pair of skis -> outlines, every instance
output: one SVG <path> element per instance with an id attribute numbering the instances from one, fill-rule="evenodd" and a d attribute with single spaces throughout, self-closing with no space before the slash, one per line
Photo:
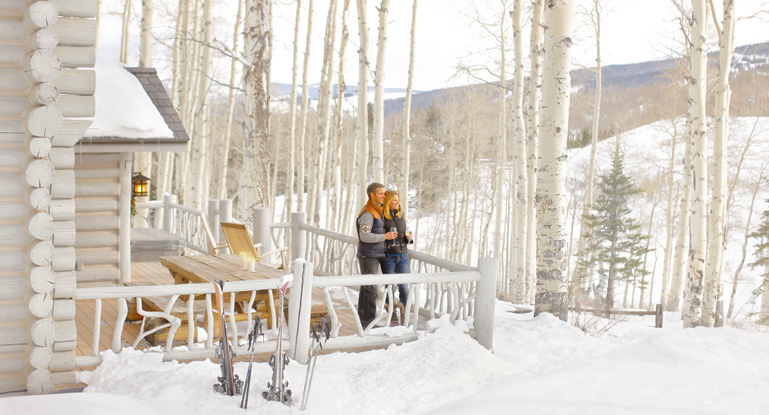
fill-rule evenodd
<path id="1" fill-rule="evenodd" d="M 221 376 L 216 379 L 220 382 L 213 385 L 215 391 L 230 396 L 238 395 L 242 394 L 243 388 L 243 381 L 233 372 L 233 362 L 236 355 L 228 339 L 224 310 L 223 289 L 224 281 L 213 281 L 215 288 L 215 295 L 219 313 L 219 317 L 220 341 L 215 350 L 215 357 L 220 360 L 220 364 Z"/>
<path id="2" fill-rule="evenodd" d="M 264 341 L 264 335 L 261 330 L 260 319 L 257 315 L 256 319 L 253 327 L 248 336 L 249 342 L 250 359 L 245 382 L 244 391 L 241 401 L 241 409 L 247 409 L 250 387 L 250 383 L 253 363 L 254 347 L 259 337 L 261 337 Z"/>
<path id="3" fill-rule="evenodd" d="M 281 280 L 281 285 L 279 288 L 279 309 L 278 332 L 275 352 L 270 358 L 269 363 L 273 370 L 272 383 L 268 382 L 268 390 L 262 393 L 263 397 L 269 401 L 277 401 L 290 406 L 292 392 L 288 388 L 288 382 L 283 380 L 285 366 L 289 363 L 289 358 L 283 350 L 283 335 L 284 303 L 285 295 L 289 285 L 293 279 L 293 275 L 285 275 Z"/>
<path id="4" fill-rule="evenodd" d="M 219 344 L 215 350 L 215 355 L 220 361 L 222 376 L 217 378 L 219 383 L 213 385 L 216 391 L 229 396 L 242 395 L 240 408 L 247 409 L 253 361 L 254 348 L 258 337 L 262 336 L 260 321 L 258 316 L 248 336 L 249 342 L 250 359 L 245 384 L 233 371 L 233 362 L 236 355 L 228 340 L 224 312 L 223 289 L 224 281 L 214 282 L 216 298 L 220 314 L 219 324 L 221 336 Z M 268 382 L 268 390 L 261 393 L 267 401 L 277 401 L 290 406 L 292 398 L 292 392 L 288 388 L 288 382 L 284 380 L 284 370 L 289 361 L 287 354 L 283 350 L 284 299 L 287 289 L 293 279 L 293 275 L 286 275 L 281 280 L 281 285 L 279 289 L 279 312 L 278 333 L 275 352 L 270 358 L 269 363 L 273 370 L 272 382 Z M 330 336 L 330 327 L 325 317 L 321 323 L 314 323 L 312 332 L 313 344 L 304 387 L 301 410 L 305 410 L 317 357 L 324 344 L 320 343 L 323 336 L 326 342 Z"/>

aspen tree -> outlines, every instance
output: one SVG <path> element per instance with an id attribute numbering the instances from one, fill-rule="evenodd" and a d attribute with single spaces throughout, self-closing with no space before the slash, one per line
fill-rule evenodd
<path id="1" fill-rule="evenodd" d="M 507 16 L 507 5 L 505 1 L 502 1 L 502 10 L 500 14 L 499 28 L 500 66 L 498 75 L 499 89 L 499 112 L 497 138 L 496 170 L 495 175 L 494 198 L 492 213 L 496 211 L 494 218 L 494 235 L 492 256 L 500 261 L 501 266 L 499 270 L 506 276 L 505 263 L 501 249 L 501 242 L 505 236 L 502 231 L 503 227 L 502 223 L 503 209 L 504 180 L 505 166 L 507 159 L 507 122 L 506 75 L 506 27 L 505 20 Z M 515 194 L 514 189 L 511 189 L 511 194 Z"/>
<path id="2" fill-rule="evenodd" d="M 602 90 L 602 72 L 601 49 L 601 19 L 604 9 L 602 0 L 592 0 L 592 11 L 587 14 L 590 18 L 596 41 L 596 64 L 595 73 L 596 77 L 592 119 L 591 144 L 590 160 L 586 188 L 585 200 L 583 206 L 583 217 L 589 213 L 590 207 L 593 203 L 595 198 L 594 193 L 594 187 L 596 164 L 596 154 L 598 143 L 600 113 L 600 109 Z M 591 262 L 587 259 L 585 247 L 592 243 L 586 240 L 581 226 L 578 244 L 578 267 L 583 263 Z M 582 274 L 582 270 L 576 270 L 574 274 Z M 588 279 L 585 284 L 590 285 L 591 281 Z"/>
<path id="3" fill-rule="evenodd" d="M 227 181 L 229 153 L 237 92 L 236 84 L 240 84 L 237 80 L 237 68 L 238 60 L 232 56 L 230 70 L 230 87 L 228 93 L 228 102 L 227 106 L 225 131 L 220 156 L 220 162 L 219 166 L 220 172 L 217 195 L 219 199 L 227 199 Z M 239 39 L 240 39 L 244 0 L 237 0 L 238 4 L 233 36 L 233 51 L 239 50 Z M 290 193 L 287 192 L 287 200 L 290 200 Z M 294 168 L 290 164 L 289 169 Z M 302 0 L 299 0 L 300 5 Z"/>
<path id="4" fill-rule="evenodd" d="M 343 126 L 344 116 L 344 99 L 346 87 L 344 75 L 344 60 L 347 42 L 349 38 L 349 34 L 347 22 L 349 15 L 349 8 L 350 0 L 344 0 L 342 12 L 341 31 L 341 37 L 339 49 L 339 62 L 337 88 L 337 101 L 333 126 L 333 130 L 335 138 L 335 148 L 333 152 L 333 176 L 334 202 L 333 217 L 331 217 L 327 227 L 341 232 L 342 226 L 341 220 L 342 202 L 342 196 L 344 193 L 342 181 L 343 149 L 344 130 Z"/>
<path id="5" fill-rule="evenodd" d="M 665 311 L 678 311 L 683 293 L 684 278 L 687 274 L 690 238 L 692 191 L 692 172 L 690 168 L 690 163 L 692 156 L 692 149 L 691 142 L 692 134 L 693 104 L 691 99 L 686 99 L 687 110 L 684 153 L 683 170 L 683 189 L 678 216 L 678 225 L 676 231 L 676 241 L 673 259 L 672 277 L 670 284 L 670 293 L 665 306 Z M 693 82 L 691 61 L 692 57 L 691 18 L 691 11 L 687 11 L 674 0 L 673 3 L 681 13 L 679 20 L 686 48 L 686 59 L 688 63 L 688 72 L 685 77 L 688 81 L 687 92 L 689 97 L 693 95 L 695 86 Z"/>
<path id="6" fill-rule="evenodd" d="M 525 303 L 533 303 L 536 289 L 536 263 L 537 219 L 535 202 L 537 179 L 537 162 L 538 135 L 539 129 L 542 80 L 542 69 L 543 47 L 542 43 L 544 26 L 544 0 L 532 0 L 533 12 L 531 22 L 530 45 L 529 53 L 531 62 L 529 81 L 527 92 L 526 124 L 527 128 L 526 147 L 527 188 L 528 194 L 527 198 L 528 214 L 527 230 L 525 299 Z"/>
<path id="7" fill-rule="evenodd" d="M 763 282 L 761 286 L 762 298 L 761 306 L 759 314 L 759 324 L 769 326 L 769 264 L 765 265 Z"/>
<path id="8" fill-rule="evenodd" d="M 132 6 L 131 0 L 126 0 L 122 17 L 121 43 L 120 50 L 119 60 L 123 63 L 127 63 L 128 57 L 128 45 L 130 32 L 129 28 L 131 16 Z"/>
<path id="9" fill-rule="evenodd" d="M 182 21 L 184 14 L 185 0 L 178 0 L 174 32 L 174 38 L 172 48 L 172 64 L 171 101 L 175 109 L 179 110 L 179 94 L 180 90 L 179 86 L 181 70 L 181 42 L 184 35 L 181 31 Z M 175 154 L 171 152 L 165 152 L 158 155 L 158 172 L 156 180 L 156 196 L 158 199 L 167 193 L 174 193 L 171 189 L 173 166 L 175 158 Z M 153 227 L 158 228 L 162 227 L 163 219 L 165 213 L 163 209 L 158 209 L 155 213 Z"/>
<path id="10" fill-rule="evenodd" d="M 368 198 L 365 190 L 368 184 L 368 167 L 369 153 L 368 130 L 368 106 L 367 101 L 369 56 L 368 58 L 369 36 L 367 22 L 367 0 L 356 0 L 358 19 L 359 38 L 360 38 L 358 54 L 359 66 L 358 91 L 357 92 L 357 135 L 358 139 L 357 164 L 358 168 L 357 172 L 358 184 L 358 205 L 363 205 Z"/>
<path id="11" fill-rule="evenodd" d="M 196 101 L 194 136 L 191 144 L 192 150 L 191 158 L 192 166 L 190 170 L 190 196 L 189 205 L 197 209 L 201 209 L 205 202 L 204 186 L 205 168 L 207 164 L 207 154 L 206 149 L 209 138 L 208 133 L 209 129 L 208 122 L 209 105 L 208 92 L 210 87 L 211 57 L 211 46 L 213 39 L 212 4 L 214 0 L 204 0 L 202 17 L 203 31 L 203 44 L 201 49 Z"/>
<path id="12" fill-rule="evenodd" d="M 293 211 L 294 191 L 296 168 L 296 150 L 297 146 L 296 125 L 296 109 L 299 55 L 298 51 L 299 44 L 300 22 L 302 0 L 297 0 L 294 33 L 292 69 L 292 83 L 289 101 L 289 139 L 288 160 L 285 195 L 286 199 L 286 212 L 287 218 Z"/>
<path id="13" fill-rule="evenodd" d="M 726 318 L 731 318 L 734 310 L 735 300 L 740 275 L 746 260 L 748 244 L 751 236 L 751 225 L 755 202 L 762 184 L 766 179 L 766 173 L 765 175 L 766 166 L 763 166 L 761 169 L 752 191 L 752 195 L 745 224 L 744 238 L 741 250 L 741 258 L 735 270 L 732 281 L 732 289 Z M 764 295 L 764 298 L 768 298 L 769 295 Z"/>
<path id="14" fill-rule="evenodd" d="M 195 137 L 193 111 L 197 104 L 199 98 L 195 92 L 198 84 L 200 57 L 202 43 L 197 41 L 199 38 L 199 33 L 198 26 L 200 14 L 200 2 L 194 1 L 194 7 L 191 8 L 192 12 L 189 18 L 193 23 L 191 31 L 185 31 L 186 35 L 189 39 L 185 47 L 188 52 L 185 62 L 185 77 L 183 94 L 185 96 L 182 119 L 189 136 Z M 184 204 L 188 202 L 188 190 L 190 177 L 187 173 L 191 163 L 191 156 L 194 137 L 188 145 L 188 151 L 184 152 L 179 155 L 178 167 L 178 194 L 180 203 Z"/>
<path id="15" fill-rule="evenodd" d="M 716 304 L 722 291 L 722 266 L 723 254 L 726 246 L 725 233 L 725 217 L 728 200 L 725 200 L 727 188 L 727 140 L 729 129 L 729 104 L 731 92 L 729 78 L 734 47 L 734 39 L 735 23 L 734 14 L 735 0 L 723 0 L 723 25 L 719 25 L 714 13 L 713 19 L 719 36 L 719 66 L 716 90 L 714 115 L 715 121 L 715 130 L 713 144 L 713 180 L 708 227 L 708 256 L 707 271 L 704 278 L 703 295 L 702 326 L 712 327 L 716 321 L 723 322 L 723 310 L 718 308 Z M 709 0 L 712 11 L 714 2 Z"/>
<path id="16" fill-rule="evenodd" d="M 385 75 L 384 71 L 387 42 L 387 19 L 389 8 L 390 0 L 382 0 L 379 9 L 379 21 L 376 64 L 374 85 L 375 89 L 374 112 L 374 124 L 372 142 L 372 166 L 374 179 L 380 183 L 384 183 L 383 146 L 384 122 L 384 83 Z"/>
<path id="17" fill-rule="evenodd" d="M 308 220 L 314 224 L 318 224 L 319 217 L 316 206 L 323 189 L 326 167 L 326 160 L 328 151 L 331 122 L 331 109 L 333 89 L 334 61 L 334 47 L 336 38 L 337 10 L 338 0 L 330 0 L 326 26 L 326 33 L 324 39 L 324 54 L 318 100 L 318 132 L 316 136 L 317 146 L 313 152 L 314 167 L 311 177 L 311 190 L 308 199 Z"/>
<path id="18" fill-rule="evenodd" d="M 554 0 L 547 3 L 546 28 L 544 39 L 545 53 L 543 74 L 542 109 L 539 140 L 538 158 L 537 213 L 537 292 L 535 298 L 535 316 L 543 312 L 549 312 L 566 322 L 568 315 L 566 285 L 567 260 L 565 251 L 567 240 L 564 171 L 566 159 L 566 145 L 568 129 L 568 113 L 571 88 L 570 67 L 570 54 L 574 3 L 569 0 Z"/>
<path id="19" fill-rule="evenodd" d="M 413 0 L 412 11 L 412 20 L 411 27 L 409 63 L 407 85 L 404 101 L 403 126 L 402 137 L 402 148 L 403 156 L 401 168 L 401 183 L 400 187 L 402 198 L 402 207 L 405 215 L 408 217 L 408 199 L 409 185 L 410 163 L 411 131 L 410 123 L 411 109 L 411 103 L 413 87 L 413 79 L 414 71 L 416 24 L 418 0 Z"/>
<path id="20" fill-rule="evenodd" d="M 690 99 L 692 103 L 692 127 L 690 168 L 692 172 L 692 180 L 690 184 L 693 196 L 691 208 L 691 241 L 688 272 L 684 294 L 684 305 L 682 312 L 684 327 L 694 327 L 700 324 L 702 305 L 702 287 L 705 270 L 705 255 L 707 247 L 707 208 L 706 203 L 708 183 L 707 170 L 706 102 L 706 75 L 707 58 L 705 48 L 705 36 L 707 24 L 705 0 L 692 0 L 693 11 L 691 23 L 691 32 L 692 44 L 691 55 L 692 81 L 695 87 L 690 90 Z"/>
<path id="21" fill-rule="evenodd" d="M 690 210 L 692 194 L 692 172 L 690 168 L 691 152 L 692 118 L 691 113 L 693 108 L 691 100 L 687 99 L 687 109 L 686 126 L 684 134 L 685 138 L 683 166 L 682 194 L 677 217 L 678 221 L 676 233 L 669 294 L 664 306 L 666 311 L 678 311 L 681 302 L 684 278 L 687 268 L 688 250 L 690 239 Z M 686 11 L 674 1 L 674 5 L 678 7 L 681 13 L 679 20 L 685 41 L 687 62 L 689 62 L 688 72 L 685 77 L 688 81 L 688 96 L 692 96 L 694 86 L 691 81 L 691 56 L 692 44 L 690 35 L 691 21 L 691 13 Z"/>
<path id="22" fill-rule="evenodd" d="M 267 153 L 269 141 L 268 121 L 269 111 L 267 104 L 268 89 L 265 80 L 270 45 L 268 34 L 270 30 L 268 0 L 246 0 L 246 26 L 245 39 L 246 59 L 252 65 L 246 68 L 244 76 L 245 93 L 244 98 L 244 105 L 243 174 L 240 185 L 239 216 L 245 220 L 249 218 L 254 206 L 261 205 L 269 207 L 270 201 L 265 197 L 268 177 L 268 162 Z"/>
<path id="23" fill-rule="evenodd" d="M 668 169 L 667 174 L 667 193 L 666 226 L 666 232 L 665 247 L 663 259 L 663 270 L 662 285 L 659 303 L 665 305 L 670 294 L 669 293 L 672 253 L 673 249 L 674 223 L 674 178 L 677 138 L 677 128 L 676 121 L 674 118 L 671 122 L 673 130 L 671 136 L 671 149 Z"/>
<path id="24" fill-rule="evenodd" d="M 732 289 L 728 311 L 726 315 L 727 319 L 731 317 L 733 310 L 737 287 L 740 274 L 744 265 L 747 254 L 748 241 L 751 236 L 751 221 L 753 213 L 754 204 L 761 186 L 765 179 L 767 164 L 761 167 L 757 176 L 751 175 L 757 178 L 751 192 L 752 196 L 745 227 L 743 243 L 741 251 L 741 258 L 734 272 Z M 756 135 L 756 130 L 759 123 L 760 117 L 756 117 L 751 131 L 747 138 L 739 159 L 737 163 L 736 169 L 730 185 L 727 200 L 730 206 L 734 200 L 734 196 L 746 156 L 751 153 L 751 146 Z"/>
<path id="25" fill-rule="evenodd" d="M 305 201 L 305 151 L 307 123 L 307 114 L 309 110 L 309 101 L 308 80 L 312 33 L 313 0 L 309 0 L 308 11 L 307 32 L 303 65 L 302 82 L 302 102 L 300 114 L 300 127 L 297 135 L 296 176 L 297 208 L 297 212 L 304 212 L 306 208 Z"/>
<path id="26" fill-rule="evenodd" d="M 515 145 L 514 153 L 515 167 L 517 215 L 515 215 L 514 240 L 515 240 L 513 262 L 514 269 L 508 290 L 512 295 L 512 302 L 519 304 L 523 304 L 525 296 L 525 280 L 528 216 L 528 182 L 526 166 L 526 134 L 523 115 L 524 69 L 523 48 L 523 42 L 521 30 L 522 22 L 522 0 L 515 0 L 511 15 L 513 22 L 513 31 L 515 62 L 512 106 L 513 110 L 512 116 L 513 122 L 513 137 Z"/>
<path id="27" fill-rule="evenodd" d="M 140 46 L 139 67 L 146 68 L 152 67 L 153 20 L 154 6 L 153 0 L 142 0 L 142 10 L 140 40 Z M 133 168 L 135 172 L 140 173 L 148 177 L 152 177 L 152 153 L 148 152 L 138 152 L 134 154 L 135 159 Z M 140 228 L 145 228 L 149 226 L 147 222 L 143 220 L 134 221 L 134 226 Z M 149 195 L 136 197 L 136 202 L 141 203 L 149 201 Z M 138 209 L 137 214 L 143 217 L 147 217 L 149 213 L 149 209 Z"/>

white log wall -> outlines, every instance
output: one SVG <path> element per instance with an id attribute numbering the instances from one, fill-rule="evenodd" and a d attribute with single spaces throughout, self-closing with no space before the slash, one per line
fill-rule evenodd
<path id="1" fill-rule="evenodd" d="M 75 152 L 75 198 L 76 212 L 74 220 L 77 231 L 77 238 L 74 245 L 78 262 L 82 265 L 82 269 L 76 272 L 78 285 L 87 284 L 117 284 L 119 280 L 119 214 L 118 210 L 120 193 L 119 174 L 120 154 L 92 154 Z"/>
<path id="2" fill-rule="evenodd" d="M 0 5 L 0 236 L 0 334 L 0 392 L 49 393 L 57 386 L 75 383 L 74 359 L 77 336 L 75 320 L 76 258 L 77 227 L 75 157 L 74 146 L 87 129 L 95 112 L 94 92 L 95 88 L 95 44 L 97 36 L 97 0 L 1 0 Z M 107 252 L 102 261 L 114 267 L 116 252 Z M 95 251 L 85 257 L 90 262 L 100 262 Z"/>

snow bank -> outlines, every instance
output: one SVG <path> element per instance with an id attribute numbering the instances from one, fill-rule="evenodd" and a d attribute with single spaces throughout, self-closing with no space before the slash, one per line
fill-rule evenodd
<path id="1" fill-rule="evenodd" d="M 514 314 L 510 303 L 497 302 L 493 352 L 485 349 L 466 334 L 467 324 L 452 325 L 446 317 L 428 322 L 429 329 L 416 342 L 360 353 L 336 352 L 319 356 L 306 412 L 298 411 L 307 367 L 291 361 L 285 373 L 295 403 L 290 407 L 262 399 L 261 395 L 272 375 L 268 363 L 255 363 L 248 411 L 239 408 L 240 397 L 226 397 L 213 391 L 220 365 L 209 360 L 189 363 L 162 362 L 159 355 L 124 349 L 121 353 L 103 352 L 104 363 L 81 380 L 89 384 L 83 393 L 0 398 L 0 413 L 21 414 L 54 413 L 58 415 L 102 413 L 117 414 L 202 414 L 232 415 L 248 413 L 271 414 L 512 414 L 578 414 L 601 415 L 645 414 L 733 414 L 756 415 L 769 413 L 769 358 L 769 333 L 730 329 L 681 329 L 679 324 L 666 324 L 666 329 L 653 329 L 653 317 L 632 317 L 593 337 L 550 315 Z M 242 376 L 246 373 L 247 363 L 236 363 L 235 372 Z"/>

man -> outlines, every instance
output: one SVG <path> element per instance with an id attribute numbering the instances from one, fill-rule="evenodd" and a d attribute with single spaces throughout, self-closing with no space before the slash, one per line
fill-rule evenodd
<path id="1" fill-rule="evenodd" d="M 397 232 L 385 232 L 383 213 L 383 206 L 385 195 L 385 188 L 381 183 L 373 182 L 367 188 L 368 202 L 364 206 L 358 216 L 356 223 L 359 241 L 357 253 L 360 266 L 361 274 L 377 274 L 382 263 L 386 259 L 385 248 L 385 240 L 392 240 L 397 236 Z M 358 306 L 358 314 L 364 330 L 375 317 L 377 293 L 378 289 L 376 285 L 360 286 Z"/>

